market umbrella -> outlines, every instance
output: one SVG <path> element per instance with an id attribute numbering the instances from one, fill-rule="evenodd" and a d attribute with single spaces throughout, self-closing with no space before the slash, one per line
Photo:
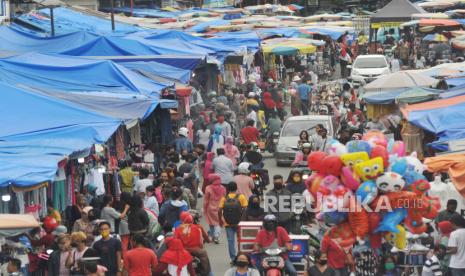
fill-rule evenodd
<path id="1" fill-rule="evenodd" d="M 426 75 L 419 71 L 411 70 L 409 71 L 401 71 L 389 74 L 382 76 L 370 83 L 363 88 L 368 92 L 379 91 L 390 89 L 400 88 L 421 87 L 427 87 L 434 86 L 439 81 Z"/>
<path id="2" fill-rule="evenodd" d="M 439 91 L 432 90 L 419 87 L 415 87 L 413 88 L 407 89 L 403 92 L 394 98 L 397 103 L 403 103 L 410 104 L 423 102 L 431 100 L 438 96 L 439 92 Z"/>
<path id="3" fill-rule="evenodd" d="M 449 39 L 445 36 L 441 34 L 439 34 L 435 33 L 437 34 L 432 34 L 426 35 L 423 39 L 424 41 L 439 42 L 447 42 L 448 40 Z"/>
<path id="4" fill-rule="evenodd" d="M 307 54 L 314 53 L 316 50 L 316 46 L 313 44 L 317 43 L 317 40 L 307 39 L 283 39 L 279 38 L 277 39 L 266 40 L 262 42 L 262 49 L 263 53 L 273 54 L 278 55 L 286 55 Z"/>

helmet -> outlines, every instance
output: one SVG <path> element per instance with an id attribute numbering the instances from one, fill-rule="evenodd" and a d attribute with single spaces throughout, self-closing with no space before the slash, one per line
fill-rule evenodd
<path id="1" fill-rule="evenodd" d="M 208 96 L 211 97 L 216 97 L 217 94 L 216 91 L 212 91 L 208 93 Z"/>
<path id="2" fill-rule="evenodd" d="M 303 150 L 305 148 L 311 148 L 311 144 L 309 143 L 303 143 L 302 146 Z"/>
<path id="3" fill-rule="evenodd" d="M 248 174 L 250 172 L 249 167 L 250 167 L 250 163 L 246 162 L 243 162 L 239 164 L 238 169 L 238 173 L 241 174 Z"/>
<path id="4" fill-rule="evenodd" d="M 188 136 L 188 129 L 184 127 L 181 127 L 178 132 L 178 134 L 183 136 L 186 137 Z"/>
<path id="5" fill-rule="evenodd" d="M 264 219 L 264 223 L 271 222 L 276 222 L 277 224 L 278 220 L 277 217 L 273 214 L 269 214 L 265 216 Z"/>
<path id="6" fill-rule="evenodd" d="M 249 92 L 248 95 L 249 98 L 252 98 L 256 96 L 256 93 L 252 92 Z"/>
<path id="7" fill-rule="evenodd" d="M 274 80 L 271 78 L 270 77 L 267 81 L 272 84 L 274 83 Z"/>
<path id="8" fill-rule="evenodd" d="M 323 112 L 323 111 L 327 113 L 328 113 L 328 107 L 326 105 L 322 105 L 321 107 L 320 105 L 319 112 Z"/>
<path id="9" fill-rule="evenodd" d="M 248 145 L 250 145 L 252 150 L 256 150 L 258 148 L 258 144 L 256 142 L 252 142 Z"/>
<path id="10" fill-rule="evenodd" d="M 49 216 L 48 216 L 44 218 L 43 222 L 43 226 L 42 226 L 47 233 L 51 233 L 52 232 L 58 227 L 58 223 L 57 222 L 53 217 Z"/>

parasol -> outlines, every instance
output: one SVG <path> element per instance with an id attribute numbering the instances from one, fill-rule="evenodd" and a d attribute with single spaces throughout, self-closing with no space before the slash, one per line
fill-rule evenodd
<path id="1" fill-rule="evenodd" d="M 324 45 L 324 43 L 317 40 L 296 38 L 294 39 L 285 39 L 280 38 L 276 39 L 266 40 L 262 42 L 262 51 L 265 53 L 279 55 L 286 55 L 307 54 L 316 52 L 316 46 L 313 44 Z"/>
<path id="2" fill-rule="evenodd" d="M 426 35 L 423 39 L 423 41 L 438 42 L 447 42 L 448 40 L 449 39 L 445 36 L 441 34 L 439 34 L 435 33 L 437 34 L 432 34 Z"/>
<path id="3" fill-rule="evenodd" d="M 401 71 L 385 75 L 382 76 L 370 83 L 363 88 L 368 92 L 379 91 L 383 90 L 399 88 L 422 87 L 428 87 L 433 86 L 437 84 L 438 80 L 425 75 L 418 71 L 410 70 L 412 71 Z"/>

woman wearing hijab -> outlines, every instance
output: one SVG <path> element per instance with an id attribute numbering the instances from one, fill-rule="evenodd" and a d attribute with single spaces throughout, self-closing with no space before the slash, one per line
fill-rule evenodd
<path id="1" fill-rule="evenodd" d="M 202 193 L 206 194 L 205 193 L 206 187 L 211 184 L 208 178 L 209 175 L 214 172 L 212 166 L 213 159 L 215 156 L 216 155 L 212 152 L 208 152 L 207 155 L 203 171 L 203 180 Z"/>
<path id="2" fill-rule="evenodd" d="M 263 95 L 263 99 L 262 99 L 265 110 L 265 115 L 267 121 L 270 117 L 270 116 L 274 111 L 276 107 L 276 104 L 270 92 L 265 92 Z"/>
<path id="3" fill-rule="evenodd" d="M 160 259 L 155 271 L 154 275 L 181 276 L 195 276 L 196 274 L 194 269 L 192 266 L 192 257 L 190 253 L 184 249 L 181 240 L 174 238 L 167 238 L 166 242 L 167 250 L 163 254 Z"/>
<path id="4" fill-rule="evenodd" d="M 302 178 L 302 173 L 299 171 L 291 171 L 291 172 L 287 181 L 286 189 L 287 188 L 292 194 L 299 193 L 297 194 L 301 194 L 306 190 L 306 186 Z"/>
<path id="5" fill-rule="evenodd" d="M 450 234 L 454 231 L 454 227 L 452 223 L 449 221 L 442 221 L 437 224 L 437 227 L 440 235 L 439 244 L 443 245 L 447 247 L 450 236 Z M 449 272 L 448 270 L 450 262 L 451 255 L 450 254 L 446 254 L 440 261 L 441 266 L 443 269 L 444 275 L 448 275 L 447 272 Z"/>
<path id="6" fill-rule="evenodd" d="M 260 205 L 260 200 L 258 196 L 254 194 L 249 197 L 249 203 L 245 212 L 244 213 L 244 220 L 247 221 L 262 221 L 265 213 L 263 208 Z"/>
<path id="7" fill-rule="evenodd" d="M 225 188 L 221 184 L 221 177 L 217 174 L 210 174 L 208 178 L 211 184 L 207 187 L 205 192 L 203 209 L 204 209 L 205 220 L 209 226 L 209 233 L 210 237 L 212 237 L 214 242 L 218 244 L 219 242 L 219 237 L 221 229 L 219 225 L 219 218 L 218 216 L 219 204 L 222 197 L 225 196 L 226 192 Z"/>
<path id="8" fill-rule="evenodd" d="M 208 152 L 213 152 L 215 153 L 218 148 L 223 148 L 223 147 L 225 143 L 225 139 L 222 134 L 222 127 L 218 125 L 217 125 L 213 134 L 210 139 L 209 143 L 208 144 Z"/>
<path id="9" fill-rule="evenodd" d="M 207 252 L 203 247 L 204 242 L 210 243 L 210 240 L 207 233 L 206 233 L 201 225 L 194 224 L 194 220 L 192 216 L 189 212 L 183 212 L 180 216 L 182 223 L 175 231 L 174 236 L 181 240 L 185 249 L 193 256 L 199 258 L 201 266 L 201 271 L 200 275 L 209 275 L 211 271 L 210 264 Z"/>
<path id="10" fill-rule="evenodd" d="M 237 147 L 232 143 L 234 143 L 234 139 L 232 136 L 228 136 L 226 139 L 226 141 L 224 147 L 225 152 L 225 156 L 231 160 L 234 166 L 234 168 L 236 168 L 237 162 L 240 156 L 240 152 Z"/>

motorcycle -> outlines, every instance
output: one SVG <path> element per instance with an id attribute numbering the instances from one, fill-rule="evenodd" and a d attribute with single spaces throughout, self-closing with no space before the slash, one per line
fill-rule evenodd
<path id="1" fill-rule="evenodd" d="M 280 254 L 285 252 L 288 249 L 284 248 L 269 248 L 265 250 L 264 251 L 264 256 L 262 259 L 262 266 L 264 270 L 264 275 L 269 276 L 280 276 L 284 275 L 285 261 L 280 255 Z"/>
<path id="2" fill-rule="evenodd" d="M 157 242 L 155 248 L 156 253 L 159 258 L 161 257 L 166 249 L 167 248 L 162 248 L 163 245 L 165 240 L 165 236 L 163 235 L 159 235 L 156 240 L 157 240 Z M 192 265 L 195 271 L 196 275 L 201 275 L 202 271 L 201 263 L 199 258 L 195 256 L 191 256 L 193 257 L 192 261 Z"/>
<path id="3" fill-rule="evenodd" d="M 301 228 L 304 224 L 305 216 L 305 204 L 295 204 L 292 208 L 292 216 L 290 222 L 290 227 L 289 232 L 296 235 L 300 235 L 302 232 L 301 233 Z M 297 196 L 301 197 L 303 196 L 299 194 L 295 194 L 292 196 Z"/>
<path id="4" fill-rule="evenodd" d="M 309 237 L 308 241 L 309 249 L 308 254 L 306 257 L 307 262 L 309 266 L 313 265 L 315 264 L 314 253 L 320 250 L 320 240 L 318 237 L 318 230 L 308 225 L 302 225 L 301 230 L 302 234 L 310 236 Z"/>
<path id="5" fill-rule="evenodd" d="M 305 182 L 308 179 L 311 174 L 311 170 L 308 167 L 306 159 L 305 161 L 303 161 L 293 164 L 293 168 L 292 171 L 297 171 L 301 173 L 302 174 L 302 178 Z"/>
<path id="6" fill-rule="evenodd" d="M 265 148 L 269 153 L 274 153 L 276 150 L 276 145 L 278 144 L 279 136 L 279 132 L 274 132 L 270 135 L 268 134 L 267 136 Z"/>
<path id="7" fill-rule="evenodd" d="M 264 187 L 265 186 L 262 179 L 260 172 L 257 170 L 253 170 L 250 175 L 251 178 L 253 179 L 254 187 L 252 191 L 252 192 L 260 197 L 263 195 Z"/>

